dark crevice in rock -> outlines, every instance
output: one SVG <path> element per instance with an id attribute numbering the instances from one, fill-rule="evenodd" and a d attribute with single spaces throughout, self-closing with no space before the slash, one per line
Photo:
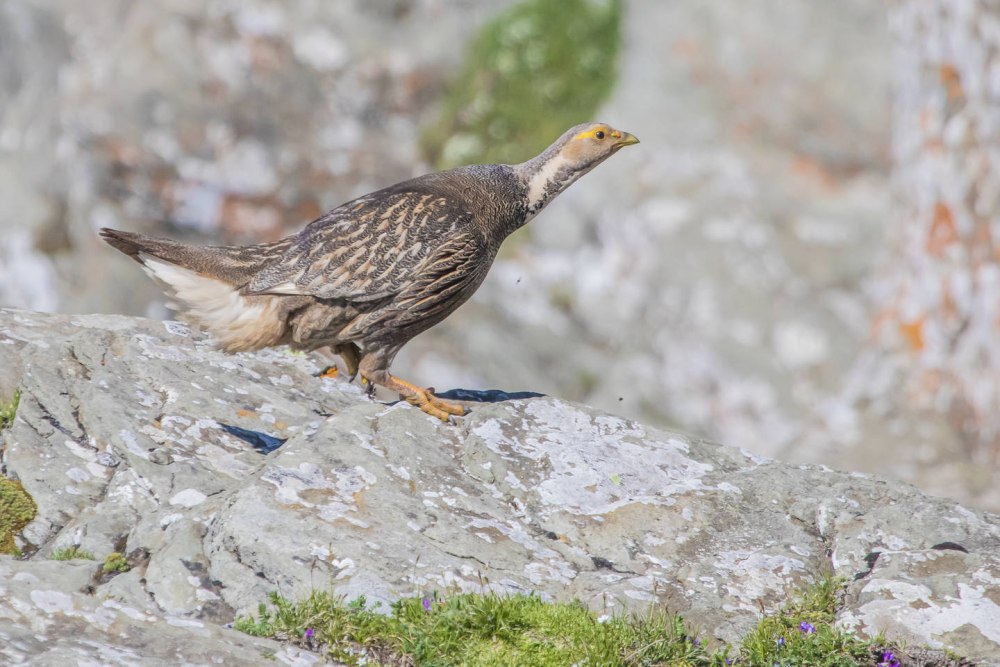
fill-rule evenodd
<path id="1" fill-rule="evenodd" d="M 864 571 L 855 574 L 854 580 L 857 581 L 866 577 L 872 572 L 878 559 L 881 555 L 881 552 L 871 552 L 865 556 L 865 562 L 868 569 Z"/>
<path id="2" fill-rule="evenodd" d="M 616 569 L 613 562 L 609 560 L 602 557 L 598 556 L 591 555 L 590 558 L 594 565 L 598 569 L 603 569 L 617 572 L 620 571 Z"/>
<path id="3" fill-rule="evenodd" d="M 42 419 L 51 425 L 55 429 L 66 436 L 74 440 L 77 440 L 78 436 L 74 434 L 58 420 L 44 404 L 36 399 L 35 401 L 42 413 Z M 64 396 L 68 394 L 60 394 Z"/>
<path id="4" fill-rule="evenodd" d="M 75 346 L 70 346 L 68 350 L 70 358 L 74 361 L 81 371 L 81 375 L 83 380 L 88 382 L 91 381 L 92 373 L 87 364 L 79 358 Z"/>

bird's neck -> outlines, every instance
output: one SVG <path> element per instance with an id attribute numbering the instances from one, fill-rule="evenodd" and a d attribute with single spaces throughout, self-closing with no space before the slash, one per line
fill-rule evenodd
<path id="1" fill-rule="evenodd" d="M 529 218 L 537 214 L 556 196 L 568 187 L 582 175 L 583 171 L 574 169 L 570 166 L 570 162 L 557 151 L 546 151 L 537 157 L 515 166 L 515 170 L 525 186 L 527 193 L 527 209 Z"/>

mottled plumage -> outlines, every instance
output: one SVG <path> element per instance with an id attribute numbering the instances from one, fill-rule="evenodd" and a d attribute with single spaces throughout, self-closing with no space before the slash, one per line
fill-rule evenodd
<path id="1" fill-rule="evenodd" d="M 163 286 L 187 319 L 210 330 L 228 352 L 285 344 L 308 350 L 328 346 L 345 359 L 352 377 L 360 368 L 363 381 L 393 389 L 429 413 L 445 419 L 464 410 L 388 373 L 388 368 L 399 349 L 413 337 L 444 319 L 474 293 L 485 277 L 504 238 L 535 216 L 553 197 L 623 146 L 637 143 L 636 138 L 599 122 L 573 127 L 542 154 L 520 165 L 474 165 L 421 176 L 357 198 L 327 213 L 296 234 L 276 242 L 245 247 L 193 246 L 110 229 L 100 231 L 106 241 L 139 262 Z"/>

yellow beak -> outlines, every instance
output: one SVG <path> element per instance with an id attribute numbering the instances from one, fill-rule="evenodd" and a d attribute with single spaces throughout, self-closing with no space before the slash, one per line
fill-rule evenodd
<path id="1" fill-rule="evenodd" d="M 640 143 L 637 137 L 629 133 L 624 133 L 621 139 L 616 142 L 616 145 L 620 147 L 632 145 Z"/>

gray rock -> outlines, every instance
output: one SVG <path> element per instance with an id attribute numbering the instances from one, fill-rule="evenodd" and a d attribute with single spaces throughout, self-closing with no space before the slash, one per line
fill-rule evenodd
<path id="1" fill-rule="evenodd" d="M 534 591 L 553 599 L 579 598 L 598 611 L 640 610 L 655 602 L 682 613 L 701 633 L 736 642 L 761 615 L 779 608 L 792 593 L 830 571 L 851 579 L 842 623 L 862 633 L 951 649 L 990 664 L 1000 664 L 1000 518 L 873 477 L 771 461 L 740 450 L 646 427 L 600 411 L 548 397 L 507 400 L 490 393 L 456 424 L 443 424 L 406 404 L 369 401 L 355 384 L 315 377 L 322 361 L 282 350 L 225 356 L 181 324 L 111 316 L 55 316 L 0 309 L 0 349 L 14 350 L 23 370 L 21 410 L 6 436 L 2 463 L 34 497 L 40 511 L 21 539 L 29 560 L 0 559 L 0 638 L 13 663 L 39 651 L 45 664 L 84 658 L 114 665 L 149 659 L 207 665 L 222 649 L 252 665 L 272 651 L 282 662 L 302 664 L 317 657 L 233 633 L 221 625 L 255 608 L 272 590 L 297 599 L 316 587 L 383 601 L 430 591 Z M 109 579 L 94 576 L 99 562 L 47 562 L 52 549 L 76 544 L 102 559 L 113 550 L 129 554 L 134 569 Z"/>

